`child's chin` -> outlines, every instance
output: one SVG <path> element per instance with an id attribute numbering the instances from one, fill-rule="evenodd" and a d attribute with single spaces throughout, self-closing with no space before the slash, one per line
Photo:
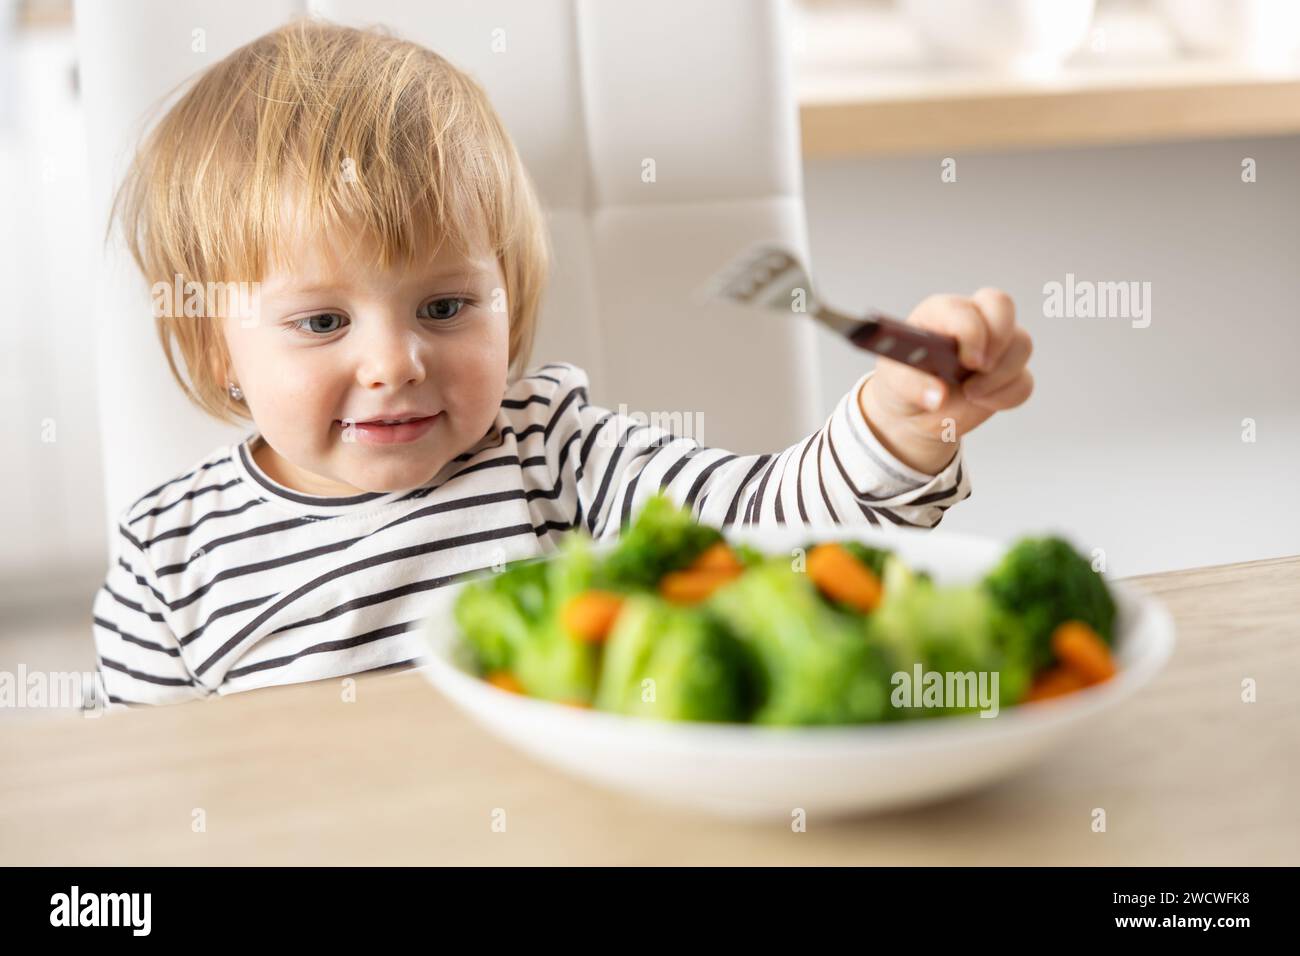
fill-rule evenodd
<path id="1" fill-rule="evenodd" d="M 404 491 L 423 486 L 435 476 L 442 466 L 442 462 L 435 461 L 420 467 L 413 467 L 398 469 L 390 469 L 379 472 L 373 471 L 355 476 L 347 482 L 367 493 L 388 493 Z"/>

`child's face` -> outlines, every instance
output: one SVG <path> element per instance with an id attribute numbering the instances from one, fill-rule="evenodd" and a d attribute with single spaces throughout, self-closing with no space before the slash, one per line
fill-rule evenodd
<path id="1" fill-rule="evenodd" d="M 347 246 L 301 236 L 261 282 L 259 319 L 254 326 L 228 316 L 223 325 L 232 363 L 231 378 L 239 384 L 264 443 L 254 457 L 273 480 L 314 496 L 406 490 L 426 483 L 453 458 L 482 438 L 493 422 L 506 387 L 508 364 L 508 308 L 503 308 L 504 280 L 496 259 L 488 251 L 467 261 L 446 243 L 436 257 L 411 268 L 396 267 L 383 271 L 360 264 L 369 257 L 350 255 Z M 345 425 L 408 415 L 437 416 L 412 438 L 396 430 Z"/>

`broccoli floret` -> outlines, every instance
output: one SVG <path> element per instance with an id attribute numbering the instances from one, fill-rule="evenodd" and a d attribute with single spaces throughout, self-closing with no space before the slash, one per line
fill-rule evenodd
<path id="1" fill-rule="evenodd" d="M 864 640 L 858 618 L 824 603 L 806 575 L 793 570 L 785 557 L 766 560 L 715 592 L 703 606 L 708 612 L 717 614 L 749 654 L 756 676 L 758 707 L 752 719 L 757 723 L 784 725 L 857 723 L 882 719 L 888 712 L 889 676 L 893 668 L 880 649 Z"/>
<path id="2" fill-rule="evenodd" d="M 592 586 L 596 565 L 588 539 L 576 535 L 565 538 L 556 555 L 546 560 L 533 559 L 508 565 L 503 571 L 467 584 L 458 596 L 455 608 L 456 620 L 483 673 L 502 670 L 510 672 L 530 695 L 552 700 L 589 703 L 594 693 L 599 661 L 599 647 L 570 637 L 561 622 L 561 610 L 570 598 Z"/>
<path id="3" fill-rule="evenodd" d="M 469 582 L 461 590 L 454 607 L 454 617 L 483 673 L 512 669 L 517 648 L 526 643 L 531 632 L 542 620 L 547 606 L 546 563 L 538 558 L 512 563 L 499 573 L 491 573 Z"/>
<path id="4" fill-rule="evenodd" d="M 529 695 L 551 700 L 587 704 L 593 699 L 599 669 L 600 649 L 598 645 L 574 638 L 562 624 L 562 611 L 570 599 L 593 587 L 598 562 L 592 551 L 590 539 L 580 535 L 570 535 L 562 541 L 555 555 L 546 561 L 546 602 L 539 624 L 533 630 L 528 641 L 518 648 L 513 673 Z"/>
<path id="5" fill-rule="evenodd" d="M 619 542 L 608 555 L 601 570 L 603 586 L 615 589 L 653 589 L 664 573 L 686 567 L 707 548 L 723 538 L 718 529 L 698 524 L 689 510 L 679 506 L 660 491 L 648 499 L 632 522 L 622 532 Z"/>
<path id="6" fill-rule="evenodd" d="M 600 661 L 598 644 L 572 638 L 556 617 L 545 621 L 518 650 L 512 672 L 527 693 L 538 698 L 569 703 L 589 704 L 594 696 Z"/>
<path id="7" fill-rule="evenodd" d="M 901 670 L 909 673 L 918 662 L 924 672 L 998 674 L 998 706 L 1010 706 L 1020 699 L 1031 678 L 1027 634 L 1021 622 L 978 586 L 936 587 L 931 580 L 908 568 L 901 560 L 894 556 L 886 562 L 884 580 L 884 601 L 865 622 L 869 641 L 889 647 Z M 903 708 L 892 716 L 903 718 L 936 716 L 980 709 L 973 701 L 963 708 Z"/>
<path id="8" fill-rule="evenodd" d="M 741 542 L 730 544 L 732 550 L 745 569 L 761 563 L 767 559 L 767 555 L 757 548 Z"/>
<path id="9" fill-rule="evenodd" d="M 1020 617 L 1028 632 L 1033 666 L 1036 670 L 1049 665 L 1053 658 L 1050 642 L 1052 633 L 1059 624 L 1072 619 L 1084 622 L 1109 644 L 1113 642 L 1116 605 L 1102 576 L 1093 570 L 1089 562 L 1061 537 L 1023 538 L 1014 544 L 999 563 L 984 579 L 983 586 L 1003 607 Z"/>
<path id="10" fill-rule="evenodd" d="M 630 715 L 670 720 L 741 721 L 747 718 L 752 694 L 741 648 L 716 620 L 696 609 L 677 606 L 651 595 L 639 594 L 627 598 L 606 643 L 596 700 L 597 708 Z"/>

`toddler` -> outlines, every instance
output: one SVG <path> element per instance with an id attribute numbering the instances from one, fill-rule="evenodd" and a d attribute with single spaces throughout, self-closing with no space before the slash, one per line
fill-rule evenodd
<path id="1" fill-rule="evenodd" d="M 841 399 L 821 430 L 772 454 L 734 455 L 592 405 L 585 372 L 570 364 L 527 364 L 550 254 L 542 214 L 517 151 L 480 87 L 436 53 L 388 35 L 309 21 L 294 22 L 253 42 L 207 70 L 161 119 L 135 157 L 113 209 L 128 246 L 153 290 L 157 328 L 172 372 L 188 399 L 223 422 L 255 425 L 242 442 L 216 449 L 182 474 L 149 490 L 119 516 L 114 561 L 94 603 L 94 636 L 109 702 L 156 704 L 415 664 L 421 656 L 415 633 L 437 590 L 469 572 L 553 551 L 560 537 L 575 530 L 600 538 L 615 536 L 648 496 L 661 489 L 711 525 L 853 523 L 931 527 L 970 491 L 958 442 L 944 432 L 945 418 L 959 435 L 1030 396 L 1029 341 L 1006 294 L 993 290 L 925 299 L 908 321 L 958 338 L 962 363 L 977 372 L 960 389 L 883 358 Z"/>

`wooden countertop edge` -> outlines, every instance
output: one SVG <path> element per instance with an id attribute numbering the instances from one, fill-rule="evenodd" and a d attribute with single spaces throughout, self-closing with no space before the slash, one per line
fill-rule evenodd
<path id="1" fill-rule="evenodd" d="M 1237 562 L 1186 569 L 1179 569 L 1121 578 L 1117 579 L 1140 587 L 1158 590 L 1166 590 L 1178 586 L 1192 578 L 1203 576 L 1219 578 L 1238 575 L 1244 572 L 1269 570 L 1294 565 L 1297 571 L 1297 583 L 1300 584 L 1300 555 L 1291 555 L 1241 562 Z"/>
<path id="2" fill-rule="evenodd" d="M 802 149 L 805 160 L 943 152 L 1124 144 L 1189 139 L 1300 133 L 1300 78 L 1236 83 L 1206 83 L 1170 86 L 1119 86 L 1092 89 L 1001 91 L 946 95 L 918 95 L 893 98 L 803 99 L 800 108 Z"/>

